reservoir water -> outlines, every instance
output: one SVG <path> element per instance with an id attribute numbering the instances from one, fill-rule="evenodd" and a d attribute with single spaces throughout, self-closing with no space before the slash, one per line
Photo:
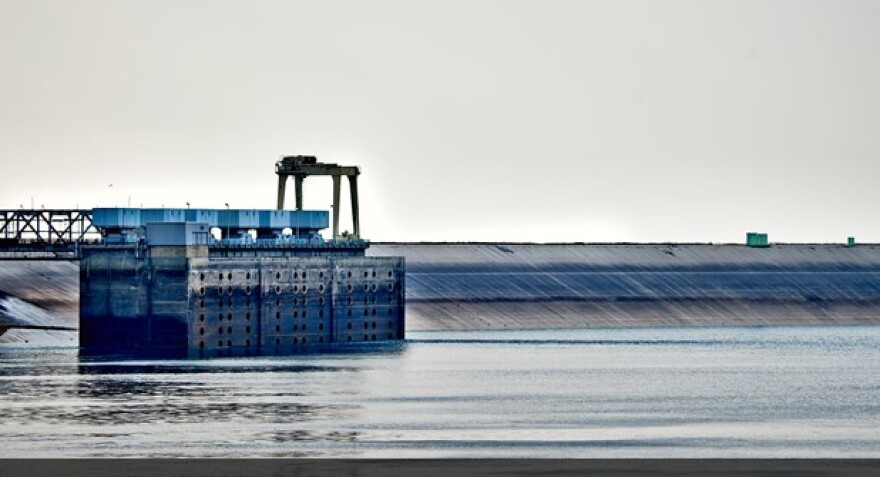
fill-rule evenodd
<path id="1" fill-rule="evenodd" d="M 337 457 L 880 457 L 880 327 L 773 327 L 431 332 L 409 333 L 405 345 L 369 349 L 356 353 L 286 357 L 166 361 L 113 361 L 79 357 L 75 348 L 0 348 L 0 457 L 94 456 Z"/>

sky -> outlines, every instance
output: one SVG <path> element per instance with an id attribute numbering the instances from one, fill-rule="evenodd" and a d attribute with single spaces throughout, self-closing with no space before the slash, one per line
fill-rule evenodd
<path id="1" fill-rule="evenodd" d="M 778 242 L 844 242 L 851 234 L 860 242 L 880 242 L 877 208 L 880 189 L 880 1 L 719 1 L 585 1 L 450 0 L 434 1 L 86 1 L 0 0 L 0 208 L 122 206 L 224 208 L 274 208 L 277 183 L 273 165 L 282 155 L 309 154 L 323 161 L 363 167 L 359 181 L 362 236 L 376 241 L 743 242 L 747 231 L 762 231 Z M 332 202 L 330 178 L 308 178 L 305 190 L 305 208 L 327 210 Z M 350 229 L 347 201 L 342 207 L 344 229 Z"/>

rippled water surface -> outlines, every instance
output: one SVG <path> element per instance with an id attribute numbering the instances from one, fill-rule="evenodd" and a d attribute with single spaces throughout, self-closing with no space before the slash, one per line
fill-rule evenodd
<path id="1" fill-rule="evenodd" d="M 0 457 L 83 456 L 215 456 L 496 457 L 880 457 L 880 327 L 793 327 L 781 328 L 660 329 L 410 333 L 407 344 L 355 353 L 271 358 L 218 359 L 198 361 L 100 361 L 78 357 L 76 348 L 36 349 L 0 347 Z"/>

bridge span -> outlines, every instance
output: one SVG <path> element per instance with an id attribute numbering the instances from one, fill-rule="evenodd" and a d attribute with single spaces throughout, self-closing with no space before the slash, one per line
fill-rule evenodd
<path id="1" fill-rule="evenodd" d="M 0 260 L 77 260 L 80 245 L 99 241 L 102 236 L 93 223 L 93 214 L 91 209 L 0 209 Z"/>

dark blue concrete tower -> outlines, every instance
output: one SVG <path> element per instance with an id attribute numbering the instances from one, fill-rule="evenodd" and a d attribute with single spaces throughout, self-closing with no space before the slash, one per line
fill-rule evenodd
<path id="1" fill-rule="evenodd" d="M 80 346 L 85 353 L 140 354 L 170 356 L 278 355 L 400 340 L 404 339 L 404 262 L 402 257 L 366 257 L 369 242 L 355 235 L 324 240 L 319 232 L 329 226 L 327 211 L 94 208 L 94 225 L 102 232 L 102 243 L 82 247 L 80 266 Z"/>

